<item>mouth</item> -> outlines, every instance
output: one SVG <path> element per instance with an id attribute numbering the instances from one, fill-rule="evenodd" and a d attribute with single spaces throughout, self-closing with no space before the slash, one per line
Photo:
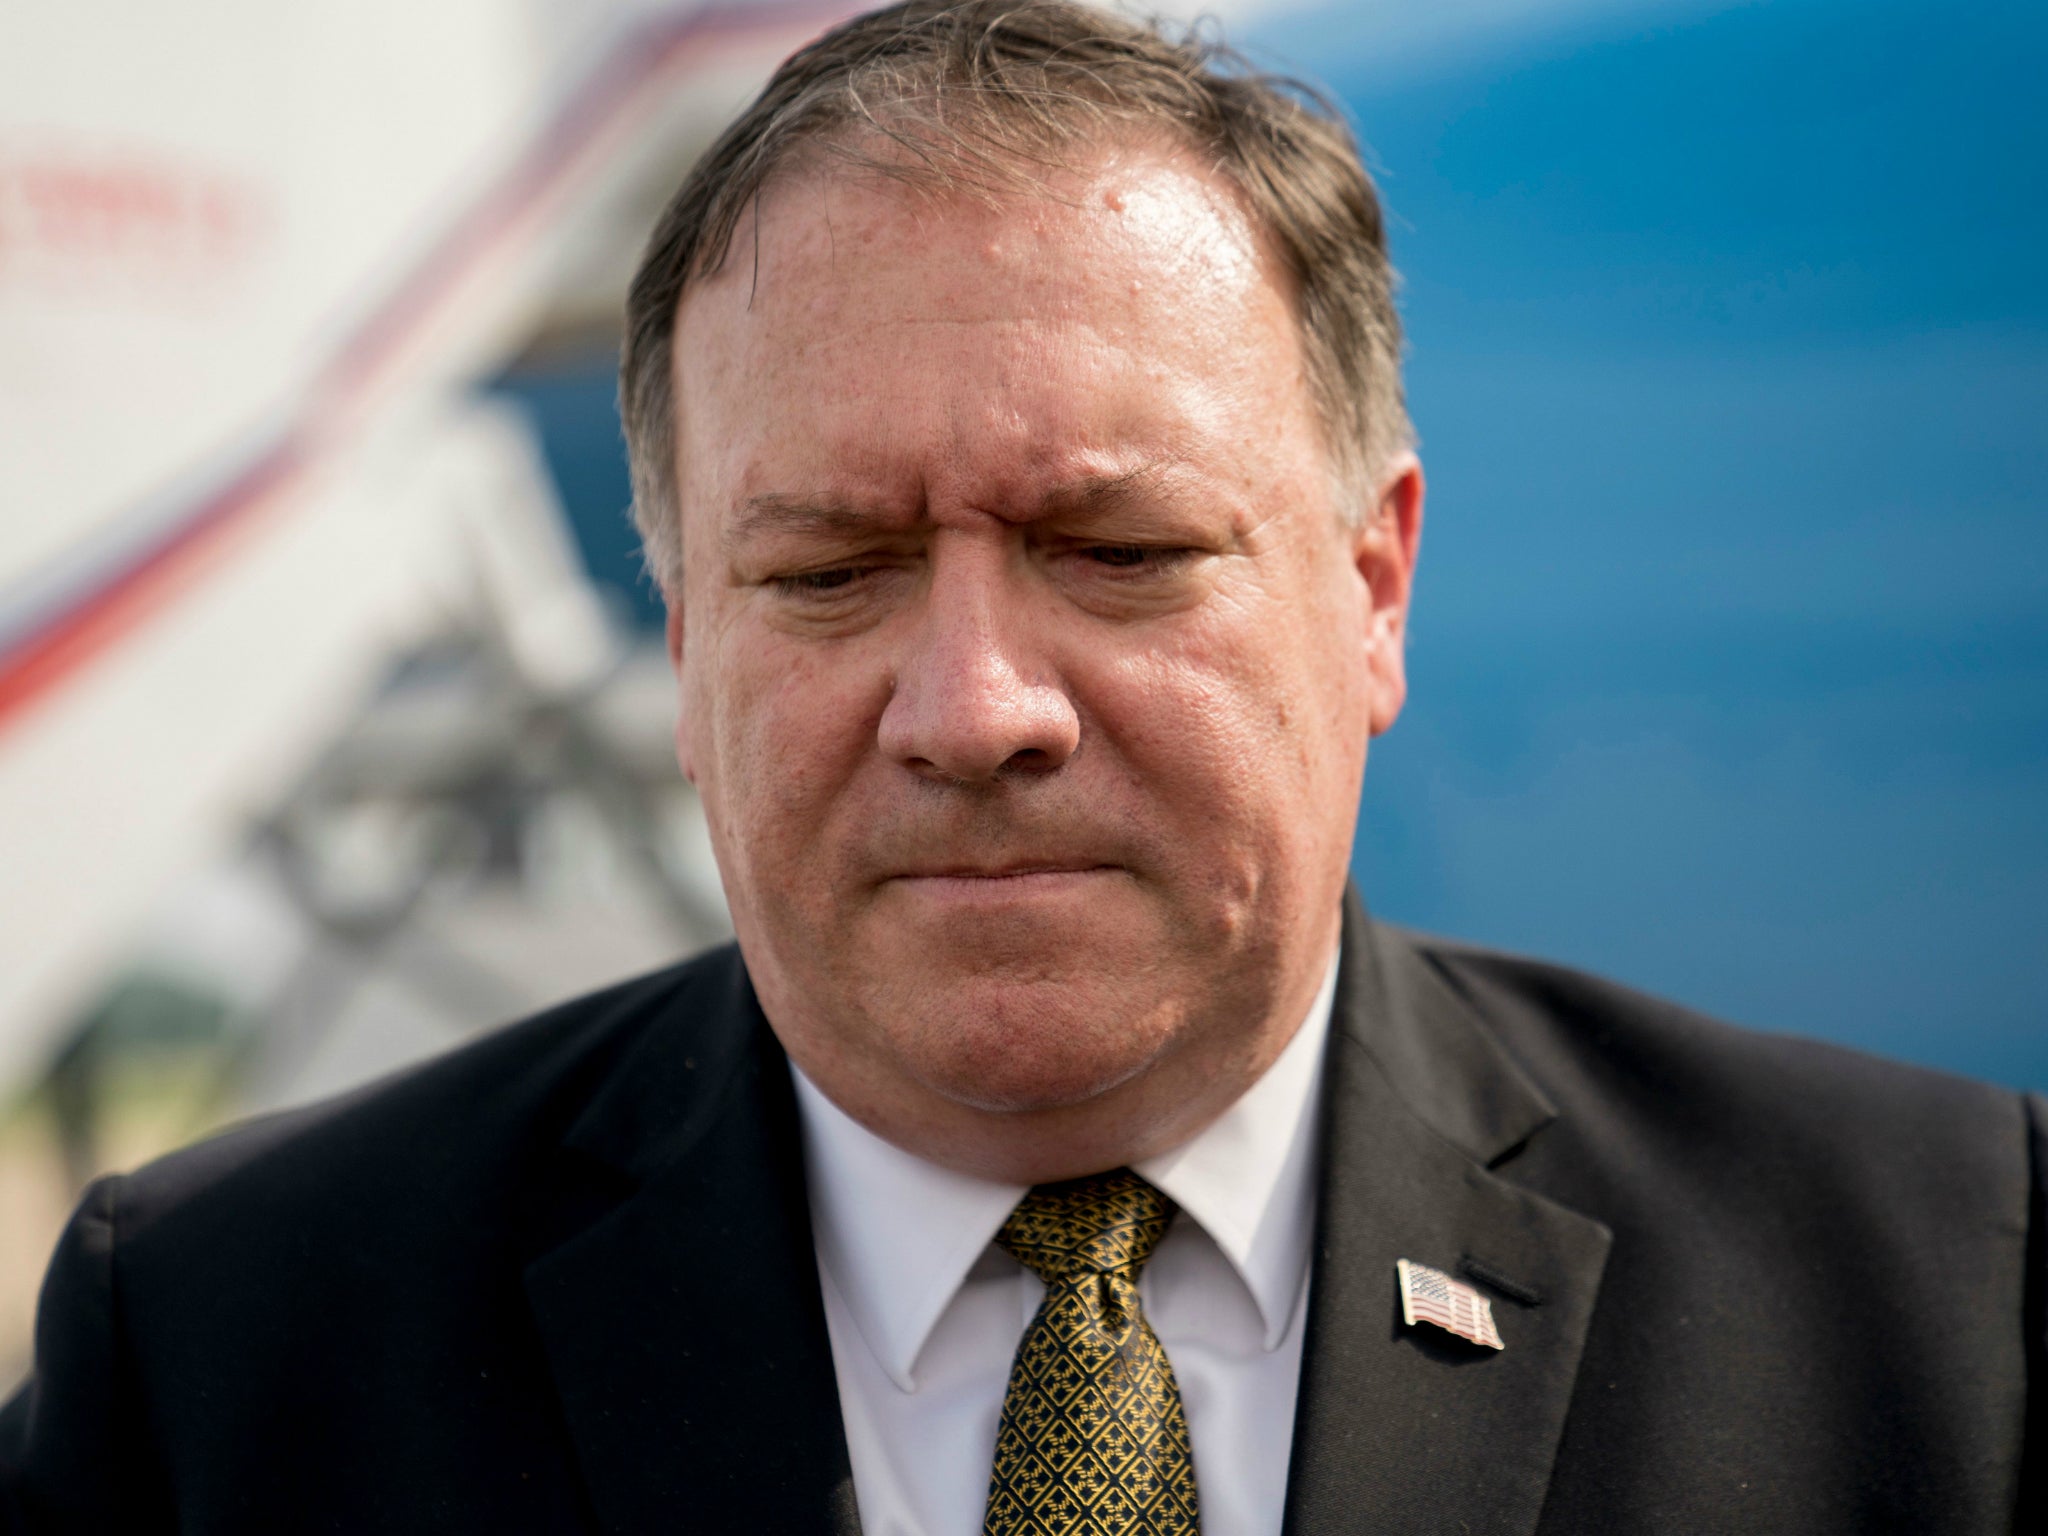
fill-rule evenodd
<path id="1" fill-rule="evenodd" d="M 897 873 L 893 879 L 965 879 L 1004 880 L 1028 878 L 1040 875 L 1083 874 L 1110 870 L 1116 867 L 1105 863 L 1031 860 L 1022 860 L 991 865 L 964 863 L 917 867 Z"/>
<path id="2" fill-rule="evenodd" d="M 1098 880 L 1123 873 L 1122 867 L 1110 864 L 1024 861 L 988 866 L 963 864 L 925 867 L 897 873 L 886 882 L 929 899 L 971 901 L 1057 895 L 1079 890 Z"/>

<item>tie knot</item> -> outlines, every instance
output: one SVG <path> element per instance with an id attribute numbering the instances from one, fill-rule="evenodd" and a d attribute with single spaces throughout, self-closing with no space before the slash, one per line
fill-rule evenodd
<path id="1" fill-rule="evenodd" d="M 1031 1189 L 996 1235 L 996 1242 L 1015 1259 L 1047 1282 L 1084 1272 L 1105 1273 L 1124 1272 L 1134 1279 L 1152 1254 L 1177 1208 L 1165 1195 L 1127 1168 Z"/>

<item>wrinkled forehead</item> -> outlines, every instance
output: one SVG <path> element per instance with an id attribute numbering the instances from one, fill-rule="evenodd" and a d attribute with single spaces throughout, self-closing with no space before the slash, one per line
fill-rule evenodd
<path id="1" fill-rule="evenodd" d="M 1037 383 L 1084 368 L 1091 345 L 1108 357 L 1152 359 L 1163 375 L 1187 366 L 1223 332 L 1252 343 L 1281 331 L 1285 347 L 1298 354 L 1290 295 L 1266 241 L 1232 185 L 1185 153 L 1145 143 L 1108 150 L 1086 164 L 1049 173 L 1040 185 L 998 191 L 906 185 L 866 169 L 836 169 L 825 159 L 772 181 L 742 225 L 721 268 L 689 289 L 679 309 L 673 365 L 684 498 L 752 432 L 789 426 L 832 406 L 881 408 L 891 390 L 929 394 L 955 377 L 962 391 L 998 391 L 1023 403 Z"/>

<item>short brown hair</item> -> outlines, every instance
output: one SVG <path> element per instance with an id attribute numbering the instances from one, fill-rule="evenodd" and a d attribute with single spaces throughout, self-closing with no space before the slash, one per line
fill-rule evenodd
<path id="1" fill-rule="evenodd" d="M 659 218 L 629 292 L 619 394 L 633 478 L 634 511 L 651 571 L 673 600 L 682 568 L 672 377 L 675 316 L 687 285 L 720 270 L 745 211 L 775 174 L 828 158 L 916 186 L 994 194 L 1024 185 L 1097 127 L 1159 132 L 1199 154 L 1239 190 L 1293 280 L 1310 386 L 1340 481 L 1359 516 L 1372 479 L 1412 439 L 1400 382 L 1400 330 L 1378 199 L 1352 136 L 1331 101 L 1308 85 L 1256 71 L 1217 39 L 1193 33 L 1180 38 L 1071 0 L 908 0 L 845 23 L 795 54 L 697 163 Z"/>

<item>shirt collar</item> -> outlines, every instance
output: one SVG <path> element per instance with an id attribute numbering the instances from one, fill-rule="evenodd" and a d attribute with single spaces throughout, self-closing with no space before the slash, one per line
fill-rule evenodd
<path id="1" fill-rule="evenodd" d="M 1334 958 L 1304 1023 L 1266 1072 L 1208 1128 L 1176 1149 L 1133 1165 L 1135 1170 L 1177 1203 L 1214 1241 L 1253 1296 L 1260 1313 L 1267 1351 L 1278 1347 L 1287 1331 L 1309 1262 L 1314 1222 L 1317 1087 L 1335 995 L 1337 968 Z"/>
<path id="2" fill-rule="evenodd" d="M 815 1244 L 821 1265 L 847 1305 L 871 1353 L 901 1391 L 915 1390 L 913 1367 L 928 1335 L 973 1265 L 1027 1189 L 961 1174 L 915 1156 L 873 1134 L 834 1105 L 791 1061 L 804 1133 L 804 1153 Z"/>
<path id="3" fill-rule="evenodd" d="M 901 1390 L 915 1391 L 915 1365 L 932 1328 L 1027 1187 L 982 1180 L 926 1161 L 874 1135 L 835 1105 L 791 1062 L 801 1116 L 814 1238 L 821 1264 L 842 1297 L 872 1355 Z M 1134 1165 L 1206 1231 L 1250 1292 L 1260 1311 L 1266 1349 L 1276 1348 L 1285 1335 L 1309 1260 L 1314 1200 L 1315 1095 L 1334 997 L 1337 967 L 1334 959 L 1303 1025 L 1264 1075 L 1209 1127 L 1177 1149 Z"/>

